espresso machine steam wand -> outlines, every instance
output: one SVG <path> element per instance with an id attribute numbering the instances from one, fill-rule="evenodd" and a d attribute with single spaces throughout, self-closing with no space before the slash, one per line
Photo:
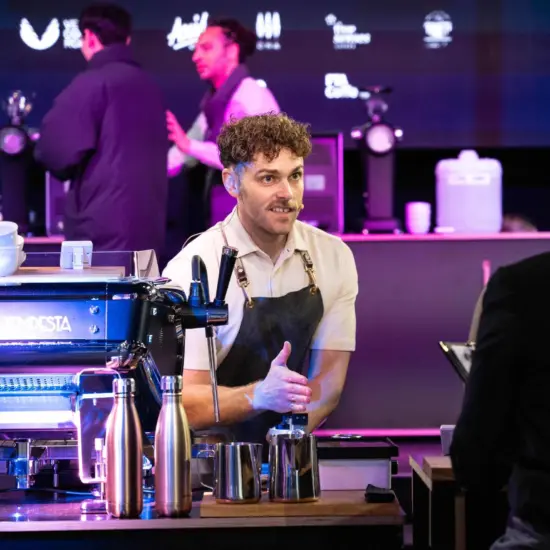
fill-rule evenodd
<path id="1" fill-rule="evenodd" d="M 210 302 L 208 275 L 206 267 L 200 256 L 194 256 L 192 260 L 192 280 L 189 293 L 189 302 L 190 310 L 196 309 L 207 312 L 207 322 L 198 326 L 204 326 L 207 340 L 214 413 L 215 422 L 220 423 L 220 417 L 216 370 L 216 351 L 213 324 L 225 324 L 227 320 L 227 306 L 224 302 L 236 261 L 238 252 L 235 248 L 224 246 L 220 263 L 219 274 L 215 298 Z M 219 316 L 225 312 L 225 323 L 212 319 Z M 183 324 L 184 328 L 191 328 L 189 320 L 185 318 Z"/>

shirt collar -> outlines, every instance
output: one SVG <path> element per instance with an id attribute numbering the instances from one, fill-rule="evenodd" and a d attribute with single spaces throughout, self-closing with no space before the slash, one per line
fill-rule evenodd
<path id="1" fill-rule="evenodd" d="M 104 47 L 102 50 L 95 53 L 88 63 L 88 69 L 96 69 L 104 66 L 110 63 L 119 62 L 131 64 L 139 66 L 139 63 L 134 59 L 132 49 L 130 46 L 121 43 L 117 43 Z"/>
<path id="2" fill-rule="evenodd" d="M 261 252 L 241 223 L 237 211 L 237 206 L 233 210 L 221 224 L 226 235 L 229 246 L 237 248 L 239 258 L 255 252 Z M 303 234 L 301 222 L 296 221 L 288 237 L 284 250 L 288 253 L 292 253 L 295 251 L 307 251 Z"/>

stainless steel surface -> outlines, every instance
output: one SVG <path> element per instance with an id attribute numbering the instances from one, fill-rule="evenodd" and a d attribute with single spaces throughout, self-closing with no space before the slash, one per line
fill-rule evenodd
<path id="1" fill-rule="evenodd" d="M 191 435 L 182 400 L 183 378 L 179 376 L 164 376 L 161 381 L 162 395 L 162 405 L 157 424 L 155 435 L 155 508 L 159 516 L 176 517 L 188 515 L 192 507 L 191 466 Z"/>
<path id="2" fill-rule="evenodd" d="M 214 475 L 215 483 L 214 487 L 205 486 L 213 491 L 216 501 L 222 503 L 254 503 L 260 501 L 261 495 L 262 445 L 253 443 L 231 442 L 229 443 L 218 443 L 199 453 L 200 456 L 214 456 Z"/>
<path id="3" fill-rule="evenodd" d="M 224 431 L 222 427 L 218 426 L 210 430 L 202 431 L 193 431 L 192 438 L 191 478 L 193 490 L 201 490 L 206 487 L 211 491 L 215 483 L 214 472 L 214 449 L 216 443 L 226 443 L 232 440 L 231 434 L 229 430 Z"/>
<path id="4" fill-rule="evenodd" d="M 214 414 L 215 422 L 220 423 L 219 401 L 218 397 L 217 378 L 216 372 L 217 364 L 216 349 L 215 344 L 214 337 L 213 333 L 207 337 L 209 361 L 211 383 L 213 400 Z"/>
<path id="5" fill-rule="evenodd" d="M 164 393 L 171 396 L 178 394 L 177 395 L 181 396 L 183 388 L 183 377 L 179 375 L 173 376 L 163 376 L 161 379 L 161 390 L 163 394 L 163 406 L 166 401 Z"/>
<path id="6" fill-rule="evenodd" d="M 81 510 L 83 514 L 94 514 L 107 513 L 107 505 L 105 492 L 106 470 L 106 452 L 103 438 L 96 438 L 94 442 L 94 449 L 95 453 L 94 462 L 94 478 L 99 485 L 99 493 L 98 498 L 91 500 L 84 500 L 81 506 Z M 79 461 L 80 469 L 82 461 Z M 82 478 L 82 473 L 80 473 L 80 477 Z"/>
<path id="7" fill-rule="evenodd" d="M 135 518 L 139 517 L 143 509 L 143 446 L 141 425 L 134 402 L 135 384 L 134 379 L 115 379 L 113 383 L 114 401 L 113 408 L 107 420 L 106 431 L 106 484 L 105 488 L 108 513 L 114 517 L 121 518 Z"/>
<path id="8" fill-rule="evenodd" d="M 106 500 L 101 498 L 94 500 L 86 500 L 81 503 L 80 510 L 82 514 L 97 515 L 102 514 L 107 514 L 107 505 Z"/>
<path id="9" fill-rule="evenodd" d="M 0 327 L 6 330 L 0 331 L 0 467 L 19 477 L 18 486 L 32 485 L 32 475 L 49 463 L 41 458 L 47 454 L 37 441 L 60 442 L 69 441 L 78 442 L 78 470 L 81 480 L 88 484 L 102 483 L 104 461 L 99 461 L 94 445 L 97 438 L 105 439 L 107 418 L 113 406 L 112 377 L 122 375 L 134 378 L 137 388 L 136 406 L 141 424 L 145 431 L 154 432 L 162 402 L 161 375 L 182 374 L 185 331 L 189 328 L 208 328 L 229 322 L 224 293 L 231 274 L 227 262 L 215 300 L 197 304 L 188 298 L 184 290 L 170 286 L 167 279 L 155 279 L 159 274 L 155 255 L 150 251 L 132 253 L 94 253 L 94 267 L 82 271 L 66 273 L 59 269 L 59 254 L 30 254 L 25 271 L 12 280 L 2 280 L 0 287 Z M 27 439 L 31 454 L 4 453 L 3 443 Z M 215 415 L 220 419 L 216 388 L 213 387 Z"/>
<path id="10" fill-rule="evenodd" d="M 33 484 L 33 475 L 35 474 L 33 461 L 31 459 L 31 446 L 29 440 L 15 441 L 16 457 L 11 463 L 12 467 L 11 475 L 14 475 L 16 479 L 16 489 L 29 489 Z"/>
<path id="11" fill-rule="evenodd" d="M 309 434 L 305 435 L 299 432 L 273 434 L 270 440 L 269 455 L 270 476 L 269 483 L 269 496 L 272 501 L 299 502 L 314 501 L 318 499 L 321 493 L 316 441 L 315 435 Z"/>
<path id="12" fill-rule="evenodd" d="M 0 371 L 0 435 L 5 438 L 7 433 L 18 435 L 22 437 L 34 437 L 28 432 L 58 432 L 73 421 L 73 408 L 71 399 L 74 393 L 73 375 L 68 373 L 43 373 L 25 369 L 9 373 Z"/>
<path id="13" fill-rule="evenodd" d="M 102 452 L 106 428 L 106 420 L 113 406 L 113 397 L 112 392 L 96 392 L 90 393 L 86 392 L 82 382 L 83 376 L 90 375 L 98 377 L 106 376 L 108 385 L 113 386 L 113 379 L 120 379 L 120 373 L 106 367 L 105 369 L 84 369 L 75 376 L 75 383 L 78 393 L 75 408 L 76 408 L 74 421 L 77 427 L 78 454 L 79 462 L 79 477 L 84 484 L 105 483 L 104 460 Z"/>

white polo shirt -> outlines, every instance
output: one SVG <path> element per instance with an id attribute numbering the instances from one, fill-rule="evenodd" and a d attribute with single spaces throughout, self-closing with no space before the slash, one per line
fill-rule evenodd
<path id="1" fill-rule="evenodd" d="M 311 349 L 355 351 L 356 327 L 355 303 L 358 292 L 358 277 L 354 257 L 349 247 L 339 238 L 299 221 L 295 223 L 284 250 L 274 265 L 270 257 L 257 247 L 241 224 L 236 209 L 223 221 L 217 224 L 188 244 L 165 268 L 163 276 L 172 280 L 167 286 L 174 285 L 183 289 L 187 295 L 192 278 L 191 273 L 192 256 L 200 255 L 208 271 L 210 299 L 215 295 L 222 249 L 225 244 L 221 231 L 222 225 L 230 247 L 237 248 L 249 281 L 248 292 L 251 297 L 279 297 L 308 286 L 309 282 L 301 256 L 296 250 L 308 251 L 314 266 L 317 283 L 323 300 L 324 314 L 312 340 Z M 216 327 L 217 367 L 225 359 L 237 336 L 243 317 L 244 295 L 234 275 L 231 279 L 226 297 L 229 314 L 229 325 Z M 191 370 L 209 370 L 207 343 L 204 329 L 191 329 L 186 331 L 184 367 Z"/>

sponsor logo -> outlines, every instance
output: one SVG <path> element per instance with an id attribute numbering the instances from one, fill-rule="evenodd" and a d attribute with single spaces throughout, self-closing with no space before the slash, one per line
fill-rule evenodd
<path id="1" fill-rule="evenodd" d="M 325 24 L 333 29 L 333 46 L 335 50 L 346 49 L 356 49 L 357 46 L 366 45 L 371 43 L 371 33 L 362 32 L 358 32 L 356 25 L 345 24 L 337 18 L 335 14 L 330 14 L 325 17 Z"/>
<path id="2" fill-rule="evenodd" d="M 60 37 L 61 33 L 60 24 L 58 19 L 52 19 L 41 36 L 39 37 L 33 26 L 27 18 L 23 18 L 20 22 L 19 29 L 19 33 L 22 40 L 27 46 L 34 50 L 43 51 L 49 49 L 54 46 Z"/>
<path id="3" fill-rule="evenodd" d="M 57 315 L 59 316 L 8 316 L 0 317 L 0 333 L 5 332 L 10 333 L 22 331 L 45 333 L 57 333 L 72 332 L 72 328 L 69 320 L 67 316 Z"/>
<path id="4" fill-rule="evenodd" d="M 168 45 L 172 50 L 177 51 L 184 49 L 194 50 L 199 37 L 206 28 L 209 14 L 205 11 L 200 14 L 194 14 L 191 22 L 184 22 L 181 17 L 176 17 L 171 30 L 167 37 L 167 41 Z"/>
<path id="5" fill-rule="evenodd" d="M 445 47 L 453 41 L 451 35 L 453 28 L 453 24 L 450 17 L 446 12 L 439 10 L 430 13 L 426 16 L 423 25 L 425 34 L 424 41 L 425 47 L 429 49 L 435 49 Z"/>
<path id="6" fill-rule="evenodd" d="M 255 28 L 258 40 L 257 45 L 257 50 L 280 50 L 281 48 L 279 41 L 282 29 L 281 18 L 279 12 L 260 12 L 257 14 Z"/>
<path id="7" fill-rule="evenodd" d="M 325 97 L 328 99 L 355 99 L 359 97 L 359 91 L 357 87 L 353 86 L 349 83 L 347 75 L 344 73 L 329 73 L 325 75 Z"/>
<path id="8" fill-rule="evenodd" d="M 65 49 L 80 49 L 82 46 L 82 35 L 80 31 L 78 19 L 64 19 L 63 22 L 63 45 Z"/>

